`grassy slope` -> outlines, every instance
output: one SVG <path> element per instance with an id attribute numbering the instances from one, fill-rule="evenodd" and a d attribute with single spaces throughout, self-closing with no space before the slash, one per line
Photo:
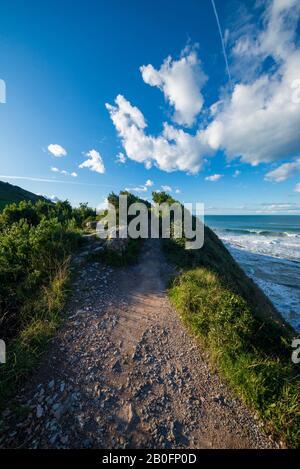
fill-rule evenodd
<path id="1" fill-rule="evenodd" d="M 282 319 L 271 303 L 260 290 L 243 272 L 218 238 L 210 229 L 206 228 L 204 248 L 197 251 L 185 251 L 183 240 L 164 240 L 164 248 L 168 258 L 183 269 L 182 274 L 175 278 L 169 290 L 171 300 L 180 313 L 183 320 L 201 340 L 210 355 L 213 362 L 232 386 L 249 406 L 256 411 L 269 425 L 275 433 L 291 447 L 300 447 L 300 384 L 297 370 L 291 361 L 291 329 Z"/>
<path id="2" fill-rule="evenodd" d="M 7 363 L 0 368 L 0 409 L 5 408 L 8 398 L 12 397 L 28 375 L 40 362 L 41 355 L 45 352 L 63 317 L 62 314 L 69 293 L 70 277 L 67 261 L 58 266 L 56 274 L 47 287 L 44 287 L 40 294 L 33 298 L 29 298 L 25 306 L 30 310 L 34 309 L 37 312 L 24 324 L 22 329 L 17 337 L 9 342 L 7 346 Z"/>
<path id="3" fill-rule="evenodd" d="M 17 203 L 23 200 L 31 201 L 34 202 L 40 199 L 44 199 L 44 198 L 19 187 L 13 185 L 6 182 L 0 181 L 0 211 L 7 205 L 11 203 Z"/>

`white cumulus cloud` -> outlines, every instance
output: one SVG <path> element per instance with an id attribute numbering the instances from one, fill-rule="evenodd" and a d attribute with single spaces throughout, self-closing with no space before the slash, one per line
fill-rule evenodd
<path id="1" fill-rule="evenodd" d="M 219 98 L 203 113 L 205 117 L 199 124 L 198 129 L 192 133 L 182 127 L 194 124 L 203 107 L 204 100 L 202 94 L 205 77 L 195 48 L 185 49 L 178 60 L 168 57 L 157 70 L 152 64 L 144 65 L 140 68 L 144 82 L 161 90 L 167 101 L 174 109 L 173 118 L 181 127 L 162 122 L 162 131 L 157 135 L 151 135 L 147 130 L 147 123 L 142 112 L 122 96 L 118 95 L 113 105 L 105 104 L 120 138 L 127 157 L 137 162 L 144 164 L 147 169 L 154 165 L 160 169 L 169 172 L 178 170 L 193 174 L 199 173 L 207 159 L 221 149 L 229 160 L 238 158 L 243 162 L 253 166 L 263 163 L 271 163 L 282 160 L 292 160 L 282 168 L 272 171 L 267 174 L 269 179 L 278 180 L 283 177 L 280 173 L 295 171 L 294 158 L 299 155 L 300 143 L 300 113 L 299 90 L 296 86 L 300 79 L 300 48 L 297 39 L 297 28 L 300 12 L 300 0 L 268 0 L 261 20 L 244 29 L 233 45 L 231 66 L 238 64 L 242 71 L 232 90 L 221 90 Z M 254 64 L 251 70 L 245 64 Z M 238 176 L 238 169 L 233 176 Z M 228 36 L 227 47 L 230 40 Z"/>
<path id="2" fill-rule="evenodd" d="M 264 214 L 265 213 L 267 214 L 284 212 L 291 213 L 291 214 L 299 212 L 300 206 L 299 204 L 295 203 L 264 203 L 260 204 L 260 208 L 255 210 L 256 213 Z"/>
<path id="3" fill-rule="evenodd" d="M 148 135 L 145 131 L 147 125 L 143 115 L 140 110 L 129 102 L 122 96 L 118 95 L 115 101 L 115 105 L 105 104 L 108 110 L 113 123 L 121 139 L 128 158 L 144 164 L 148 170 L 154 164 L 161 169 L 170 172 L 170 171 L 179 170 L 191 173 L 197 173 L 203 165 L 205 156 L 207 156 L 211 153 L 211 149 L 207 144 L 202 130 L 193 135 L 187 132 L 182 129 L 178 129 L 166 123 L 163 124 L 163 131 L 157 137 Z"/>
<path id="4" fill-rule="evenodd" d="M 86 153 L 85 156 L 88 157 L 84 162 L 79 165 L 79 168 L 87 168 L 91 170 L 100 174 L 104 174 L 105 172 L 105 167 L 101 156 L 99 152 L 93 149 Z"/>
<path id="5" fill-rule="evenodd" d="M 300 192 L 300 183 L 298 183 L 295 187 L 295 192 Z"/>
<path id="6" fill-rule="evenodd" d="M 138 193 L 143 192 L 147 192 L 147 190 L 148 190 L 146 186 L 138 186 L 134 187 L 127 187 L 126 186 L 125 191 L 132 192 L 136 192 Z"/>
<path id="7" fill-rule="evenodd" d="M 37 194 L 40 195 L 53 202 L 54 203 L 55 203 L 61 200 L 62 199 L 60 199 L 55 195 L 49 195 L 51 196 L 43 194 Z"/>
<path id="8" fill-rule="evenodd" d="M 163 191 L 168 192 L 172 192 L 172 187 L 168 185 L 162 185 L 161 187 Z"/>
<path id="9" fill-rule="evenodd" d="M 129 187 L 125 188 L 126 191 L 131 192 L 147 192 L 149 188 L 153 186 L 154 184 L 154 182 L 152 180 L 148 179 L 145 183 L 144 185 L 140 185 L 135 187 Z"/>
<path id="10" fill-rule="evenodd" d="M 125 153 L 119 152 L 116 157 L 116 162 L 121 164 L 125 164 L 126 160 L 126 156 L 123 154 Z"/>
<path id="11" fill-rule="evenodd" d="M 186 48 L 182 52 L 181 57 L 177 60 L 173 60 L 170 56 L 165 59 L 159 70 L 155 69 L 151 64 L 141 66 L 140 69 L 144 82 L 152 86 L 158 87 L 164 94 L 165 98 L 175 109 L 173 119 L 179 124 L 187 126 L 191 126 L 195 121 L 196 117 L 202 109 L 203 103 L 203 97 L 200 91 L 206 80 L 206 77 L 201 68 L 200 62 L 195 49 Z"/>
<path id="12" fill-rule="evenodd" d="M 66 176 L 76 177 L 78 176 L 76 172 L 71 172 L 71 173 L 65 170 L 61 170 L 56 167 L 51 167 L 51 171 L 53 172 L 62 174 Z"/>
<path id="13" fill-rule="evenodd" d="M 255 31 L 254 37 L 246 35 L 240 39 L 235 46 L 235 53 L 238 59 L 248 57 L 250 61 L 257 60 L 261 62 L 270 57 L 275 63 L 270 72 L 263 72 L 256 76 L 249 82 L 246 67 L 244 71 L 244 81 L 236 84 L 232 94 L 219 103 L 213 122 L 206 129 L 207 142 L 215 149 L 223 149 L 230 159 L 240 157 L 242 161 L 255 165 L 264 162 L 271 162 L 293 156 L 299 151 L 300 143 L 300 110 L 299 105 L 293 98 L 293 83 L 299 78 L 300 62 L 300 50 L 296 45 L 296 30 L 300 9 L 300 2 L 296 0 L 274 0 L 269 3 L 264 15 L 264 29 Z"/>
<path id="14" fill-rule="evenodd" d="M 290 177 L 294 176 L 300 172 L 300 158 L 297 158 L 295 161 L 288 163 L 283 164 L 274 170 L 271 171 L 266 174 L 265 179 L 272 181 L 280 182 L 284 181 Z"/>
<path id="15" fill-rule="evenodd" d="M 205 177 L 205 180 L 212 182 L 215 182 L 221 179 L 222 177 L 222 175 L 220 174 L 216 174 L 212 175 Z"/>
<path id="16" fill-rule="evenodd" d="M 48 145 L 48 150 L 53 156 L 58 157 L 62 157 L 67 155 L 67 152 L 61 145 L 57 144 L 52 144 Z"/>

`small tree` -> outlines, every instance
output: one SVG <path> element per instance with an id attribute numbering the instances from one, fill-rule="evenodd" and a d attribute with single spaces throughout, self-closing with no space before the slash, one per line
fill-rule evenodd
<path id="1" fill-rule="evenodd" d="M 167 203 L 170 205 L 171 205 L 176 202 L 170 195 L 163 191 L 153 191 L 152 194 L 153 201 L 158 204 Z"/>

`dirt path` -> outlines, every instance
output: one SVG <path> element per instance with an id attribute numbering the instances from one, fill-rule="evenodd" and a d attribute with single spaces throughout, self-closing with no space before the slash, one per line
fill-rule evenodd
<path id="1" fill-rule="evenodd" d="M 17 400 L 20 406 L 17 413 L 26 415 L 16 417 L 16 412 L 4 412 L 6 429 L 3 447 L 58 448 L 130 448 L 134 447 L 151 448 L 254 448 L 274 447 L 274 443 L 260 431 L 258 423 L 222 383 L 215 372 L 209 368 L 195 340 L 188 334 L 170 305 L 164 288 L 170 271 L 160 250 L 159 241 L 149 240 L 144 245 L 140 261 L 137 265 L 121 269 L 113 269 L 94 263 L 84 266 L 75 286 L 74 294 L 69 306 L 69 317 L 59 333 L 42 364 Z"/>

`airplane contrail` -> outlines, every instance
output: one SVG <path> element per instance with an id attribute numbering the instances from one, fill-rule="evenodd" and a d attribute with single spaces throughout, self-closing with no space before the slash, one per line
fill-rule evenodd
<path id="1" fill-rule="evenodd" d="M 88 183 L 82 182 L 68 181 L 53 179 L 34 177 L 23 176 L 5 175 L 0 175 L 0 179 L 17 180 L 24 180 L 36 182 L 58 183 L 68 184 L 79 185 L 91 186 L 102 187 L 115 188 L 118 186 L 114 185 L 104 184 Z"/>
<path id="2" fill-rule="evenodd" d="M 229 67 L 227 54 L 224 41 L 221 27 L 217 10 L 215 5 L 215 1 L 213 0 L 211 0 L 212 5 L 216 19 L 219 32 L 221 41 L 224 58 L 225 60 L 226 68 L 230 84 L 232 90 L 233 92 L 233 84 Z"/>

